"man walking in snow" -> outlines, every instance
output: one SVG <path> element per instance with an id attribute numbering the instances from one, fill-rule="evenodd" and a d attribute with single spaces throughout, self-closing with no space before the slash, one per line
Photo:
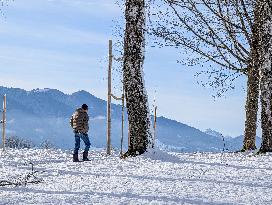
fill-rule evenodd
<path id="1" fill-rule="evenodd" d="M 83 153 L 83 161 L 89 161 L 88 156 L 88 152 L 91 144 L 88 136 L 89 126 L 88 124 L 89 118 L 87 111 L 88 113 L 88 106 L 85 104 L 83 104 L 82 107 L 77 109 L 73 114 L 70 120 L 71 127 L 73 128 L 75 135 L 75 146 L 73 156 L 73 162 L 79 162 L 78 153 L 78 152 L 80 148 L 80 138 L 85 144 L 85 149 Z"/>

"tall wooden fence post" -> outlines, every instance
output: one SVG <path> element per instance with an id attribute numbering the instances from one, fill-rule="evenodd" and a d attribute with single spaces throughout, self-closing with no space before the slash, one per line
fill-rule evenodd
<path id="1" fill-rule="evenodd" d="M 2 147 L 4 151 L 5 149 L 6 133 L 6 95 L 4 95 L 3 104 L 3 109 L 2 124 Z"/>
<path id="2" fill-rule="evenodd" d="M 155 146 L 156 134 L 157 120 L 157 106 L 155 106 L 154 117 L 154 128 L 153 126 L 154 130 L 154 134 L 152 148 L 156 147 Z"/>
<path id="3" fill-rule="evenodd" d="M 125 101 L 124 96 L 125 98 L 124 93 L 124 87 L 123 87 L 122 102 L 122 126 L 121 141 L 121 148 L 120 155 L 122 155 L 123 150 L 123 146 L 124 132 L 124 99 Z"/>
<path id="4" fill-rule="evenodd" d="M 112 58 L 113 60 L 112 51 L 112 40 L 109 40 L 109 58 L 108 75 L 108 94 L 107 111 L 107 154 L 110 155 L 111 153 L 111 82 Z"/>

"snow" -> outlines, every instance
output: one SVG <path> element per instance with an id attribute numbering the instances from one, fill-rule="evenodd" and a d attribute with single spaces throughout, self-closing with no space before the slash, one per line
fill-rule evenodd
<path id="1" fill-rule="evenodd" d="M 35 93 L 42 93 L 47 92 L 51 90 L 52 89 L 48 88 L 41 89 L 38 88 L 32 91 Z"/>
<path id="2" fill-rule="evenodd" d="M 272 183 L 271 179 L 272 171 L 272 154 L 254 156 L 253 153 L 219 153 L 215 154 L 209 153 L 169 153 L 157 150 L 135 158 L 120 159 L 117 152 L 111 156 L 107 156 L 103 150 L 92 150 L 90 154 L 90 162 L 75 163 L 71 162 L 71 151 L 32 149 L 19 150 L 9 149 L 5 152 L 0 152 L 0 180 L 13 180 L 31 171 L 31 166 L 27 165 L 30 160 L 34 165 L 34 170 L 39 171 L 38 176 L 44 180 L 39 184 L 28 184 L 24 186 L 18 186 L 0 187 L 0 204 L 107 204 L 185 204 L 214 205 L 243 204 L 248 205 L 265 204 L 270 205 L 272 201 Z"/>

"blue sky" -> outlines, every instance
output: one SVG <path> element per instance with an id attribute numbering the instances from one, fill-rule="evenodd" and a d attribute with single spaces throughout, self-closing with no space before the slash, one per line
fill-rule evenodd
<path id="1" fill-rule="evenodd" d="M 37 88 L 55 88 L 67 93 L 84 89 L 101 98 L 106 100 L 107 86 L 106 76 L 107 72 L 107 50 L 108 40 L 113 38 L 115 22 L 119 20 L 122 13 L 119 7 L 114 4 L 115 0 L 15 0 L 3 8 L 4 15 L 0 20 L 0 63 L 1 73 L 0 77 L 1 85 L 11 87 L 19 87 L 29 90 Z M 227 93 L 226 97 L 218 99 L 211 97 L 215 93 L 210 89 L 201 87 L 197 84 L 197 80 L 194 76 L 198 68 L 188 68 L 176 63 L 180 54 L 174 49 L 162 49 L 148 47 L 146 52 L 145 71 L 145 79 L 151 107 L 155 96 L 159 114 L 179 121 L 203 130 L 211 128 L 219 131 L 226 135 L 236 136 L 242 134 L 244 129 L 245 79 L 241 78 L 238 82 L 236 90 Z M 119 78 L 114 78 L 116 85 Z M 119 89 L 113 91 L 118 95 Z"/>

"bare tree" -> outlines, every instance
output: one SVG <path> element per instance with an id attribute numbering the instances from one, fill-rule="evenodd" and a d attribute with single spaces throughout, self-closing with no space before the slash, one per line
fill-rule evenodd
<path id="1" fill-rule="evenodd" d="M 128 151 L 124 156 L 133 156 L 144 153 L 148 147 L 150 136 L 151 138 L 150 125 L 149 111 L 148 104 L 148 97 L 145 89 L 143 71 L 144 56 L 145 40 L 145 0 L 126 0 L 126 5 L 125 16 L 126 24 L 124 42 L 124 64 L 123 68 L 124 78 L 124 85 L 126 93 L 126 97 L 128 116 L 129 124 L 130 142 Z"/>
<path id="2" fill-rule="evenodd" d="M 9 5 L 7 4 L 11 1 L 15 1 L 13 0 L 0 0 L 0 13 L 3 17 L 4 15 L 3 7 L 5 7 Z"/>
<path id="3" fill-rule="evenodd" d="M 49 140 L 47 139 L 45 140 L 41 143 L 39 147 L 43 149 L 54 149 L 55 148 L 54 144 Z"/>
<path id="4" fill-rule="evenodd" d="M 31 141 L 15 136 L 11 136 L 7 137 L 5 144 L 6 147 L 18 149 L 25 149 L 25 148 L 29 149 L 33 147 L 33 143 Z"/>
<path id="5" fill-rule="evenodd" d="M 260 35 L 261 33 L 261 43 L 262 49 L 260 50 L 262 58 L 262 63 L 260 71 L 260 75 L 261 81 L 260 85 L 261 91 L 261 95 L 262 113 L 261 111 L 262 119 L 262 144 L 259 152 L 272 152 L 272 61 L 272 4 L 272 0 L 261 0 L 263 1 L 258 0 L 258 5 L 257 9 L 261 20 L 259 26 L 261 30 Z"/>
<path id="6" fill-rule="evenodd" d="M 162 46 L 170 46 L 175 47 L 181 50 L 186 58 L 182 58 L 181 62 L 187 65 L 192 66 L 199 64 L 204 67 L 203 73 L 208 74 L 211 81 L 208 82 L 209 85 L 218 88 L 220 92 L 224 92 L 232 86 L 233 81 L 242 75 L 248 75 L 247 88 L 246 115 L 243 150 L 252 150 L 256 149 L 255 142 L 256 138 L 257 118 L 259 90 L 259 71 L 260 61 L 258 53 L 258 37 L 259 37 L 254 10 L 255 6 L 255 0 L 161 0 L 161 6 L 150 15 L 153 26 L 150 32 L 157 37 L 164 39 L 164 42 L 157 42 Z M 154 15 L 157 20 L 154 24 Z M 152 0 L 157 2 L 160 0 Z"/>

